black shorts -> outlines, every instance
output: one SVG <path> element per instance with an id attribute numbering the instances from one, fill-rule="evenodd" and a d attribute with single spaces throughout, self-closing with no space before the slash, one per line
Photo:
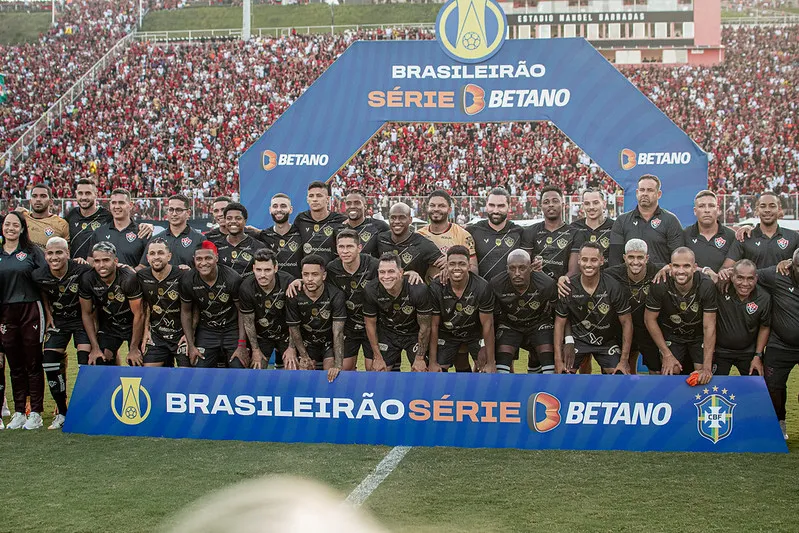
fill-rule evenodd
<path id="1" fill-rule="evenodd" d="M 331 343 L 323 345 L 307 344 L 306 349 L 310 358 L 316 363 L 316 368 L 321 370 L 325 359 L 334 358 L 333 344 Z"/>
<path id="2" fill-rule="evenodd" d="M 268 361 L 272 353 L 275 352 L 275 368 L 284 368 L 283 357 L 283 353 L 288 349 L 289 343 L 288 338 L 276 340 L 272 339 L 264 339 L 258 336 L 258 347 L 264 355 L 267 360 Z"/>
<path id="3" fill-rule="evenodd" d="M 89 345 L 90 343 L 88 336 L 82 328 L 74 330 L 63 330 L 56 328 L 51 328 L 45 333 L 44 344 L 44 350 L 65 350 L 68 346 L 71 339 L 74 339 L 74 346 L 76 349 L 79 344 Z"/>
<path id="4" fill-rule="evenodd" d="M 220 332 L 211 331 L 198 328 L 195 335 L 195 346 L 202 349 L 204 358 L 198 358 L 195 367 L 202 368 L 225 368 L 229 366 L 228 361 L 238 347 L 238 329 L 230 329 Z"/>
<path id="5" fill-rule="evenodd" d="M 660 372 L 662 368 L 660 352 L 654 343 L 645 343 L 634 340 L 630 350 L 630 354 L 642 354 L 643 362 L 649 371 L 654 372 Z"/>
<path id="6" fill-rule="evenodd" d="M 454 364 L 456 357 L 460 351 L 461 346 L 466 346 L 473 360 L 477 359 L 479 351 L 482 347 L 483 343 L 482 339 L 448 339 L 438 338 L 437 363 L 442 366 L 450 366 Z"/>
<path id="7" fill-rule="evenodd" d="M 683 374 L 689 374 L 694 371 L 694 367 L 688 363 L 703 365 L 704 357 L 703 345 L 701 342 L 695 343 L 684 343 L 673 341 L 665 341 L 673 355 L 683 367 Z"/>
<path id="8" fill-rule="evenodd" d="M 515 354 L 518 355 L 519 348 L 522 348 L 533 354 L 539 346 L 550 345 L 554 345 L 554 330 L 552 325 L 542 325 L 536 329 L 523 332 L 513 329 L 505 327 L 499 327 L 496 331 L 496 340 L 495 345 L 498 353 L 500 346 L 510 346 L 515 348 Z"/>
<path id="9" fill-rule="evenodd" d="M 745 351 L 741 352 L 736 352 L 728 350 L 721 350 L 717 349 L 714 356 L 712 371 L 713 375 L 729 375 L 733 366 L 737 369 L 740 375 L 744 376 L 749 375 L 749 370 L 754 356 L 754 352 Z"/>
<path id="10" fill-rule="evenodd" d="M 401 357 L 402 351 L 405 351 L 408 360 L 412 365 L 418 350 L 418 335 L 401 336 L 383 331 L 378 331 L 379 346 L 381 354 L 387 367 L 391 368 L 401 363 Z M 365 351 L 365 357 L 369 359 L 373 359 L 373 354 L 371 350 L 367 356 Z"/>
<path id="11" fill-rule="evenodd" d="M 606 346 L 599 346 L 591 345 L 575 339 L 575 359 L 574 364 L 571 370 L 576 371 L 587 357 L 593 355 L 602 369 L 612 369 L 619 365 L 621 354 L 621 347 L 617 344 Z"/>
<path id="12" fill-rule="evenodd" d="M 98 339 L 98 343 L 101 351 L 108 351 L 112 353 L 114 357 L 109 361 L 101 363 L 98 358 L 98 363 L 108 365 L 116 365 L 116 357 L 123 343 L 128 343 L 128 349 L 130 349 L 130 339 L 117 336 L 100 331 L 97 334 Z"/>
<path id="13" fill-rule="evenodd" d="M 143 363 L 163 363 L 165 367 L 173 367 L 178 346 L 169 344 L 159 340 L 155 340 L 153 344 L 148 344 L 145 352 L 143 356 Z"/>
<path id="14" fill-rule="evenodd" d="M 364 355 L 365 358 L 372 359 L 373 357 L 372 349 L 365 330 L 360 330 L 358 331 L 345 331 L 344 348 L 344 358 L 357 357 L 361 348 L 363 349 Z"/>

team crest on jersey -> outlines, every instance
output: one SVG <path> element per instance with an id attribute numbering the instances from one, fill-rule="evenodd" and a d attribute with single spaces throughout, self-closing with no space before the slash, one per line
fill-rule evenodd
<path id="1" fill-rule="evenodd" d="M 100 222 L 96 221 L 95 221 L 91 223 L 90 226 L 92 230 L 95 230 L 101 226 Z"/>
<path id="2" fill-rule="evenodd" d="M 319 224 L 315 224 L 313 228 L 314 233 L 315 232 L 317 232 L 321 229 L 320 228 Z"/>
<path id="3" fill-rule="evenodd" d="M 697 303 L 695 303 L 690 306 L 691 311 L 695 313 L 699 311 L 699 304 Z"/>
<path id="4" fill-rule="evenodd" d="M 303 245 L 303 249 L 304 253 L 309 254 L 311 253 L 313 249 L 311 244 L 310 243 L 306 243 Z"/>
<path id="5" fill-rule="evenodd" d="M 402 312 L 407 315 L 408 315 L 412 314 L 414 309 L 413 306 L 409 305 L 406 305 L 402 307 Z"/>
<path id="6" fill-rule="evenodd" d="M 288 247 L 291 252 L 296 252 L 299 248 L 299 244 L 296 242 L 292 241 L 288 243 Z"/>
<path id="7" fill-rule="evenodd" d="M 81 230 L 83 230 L 87 229 L 88 225 L 87 223 L 82 223 L 81 226 Z"/>
<path id="8" fill-rule="evenodd" d="M 746 306 L 746 311 L 751 315 L 755 313 L 758 309 L 758 305 L 754 302 L 748 302 Z"/>
<path id="9" fill-rule="evenodd" d="M 209 301 L 210 300 L 214 300 L 216 297 L 216 295 L 212 292 L 208 294 Z"/>
<path id="10" fill-rule="evenodd" d="M 512 247 L 515 243 L 515 239 L 509 236 L 506 236 L 504 240 L 506 246 L 508 247 Z"/>
<path id="11" fill-rule="evenodd" d="M 286 241 L 283 239 L 282 238 L 279 242 L 279 247 L 281 247 L 281 248 L 286 246 Z"/>
<path id="12" fill-rule="evenodd" d="M 19 261 L 23 261 L 27 258 L 28 254 L 24 252 L 20 251 L 15 256 Z"/>
<path id="13" fill-rule="evenodd" d="M 474 306 L 469 305 L 469 306 L 464 307 L 464 309 L 463 310 L 466 315 L 472 315 L 475 311 L 476 310 Z"/>
<path id="14" fill-rule="evenodd" d="M 174 301 L 177 300 L 179 295 L 177 291 L 175 290 L 170 290 L 167 294 L 168 298 Z"/>
<path id="15" fill-rule="evenodd" d="M 502 240 L 501 238 L 497 238 L 495 241 L 495 245 L 498 246 L 500 246 L 502 244 Z"/>
<path id="16" fill-rule="evenodd" d="M 120 303 L 124 302 L 125 298 L 124 294 L 120 292 L 115 295 L 115 300 Z"/>
<path id="17" fill-rule="evenodd" d="M 157 292 L 159 297 L 163 296 L 165 293 L 165 289 L 163 288 L 158 288 L 158 290 Z"/>
<path id="18" fill-rule="evenodd" d="M 363 231 L 365 232 L 361 233 L 360 237 L 363 242 L 368 242 L 372 236 L 372 233 L 368 231 Z"/>
<path id="19" fill-rule="evenodd" d="M 726 243 L 726 239 L 722 237 L 716 237 L 714 240 L 714 245 L 719 249 L 723 248 L 723 247 Z"/>
<path id="20" fill-rule="evenodd" d="M 546 242 L 547 246 L 548 245 L 552 244 L 553 240 L 553 238 L 551 237 L 547 237 Z"/>
<path id="21" fill-rule="evenodd" d="M 650 224 L 653 229 L 657 229 L 661 224 L 661 219 L 657 218 L 655 218 L 651 220 Z"/>
<path id="22" fill-rule="evenodd" d="M 271 309 L 272 305 L 273 305 L 271 300 L 268 299 L 264 301 L 264 306 L 266 310 Z"/>
<path id="23" fill-rule="evenodd" d="M 320 313 L 319 313 L 322 319 L 326 320 L 330 318 L 330 314 L 331 314 L 329 310 L 323 309 L 325 310 L 321 310 Z"/>
<path id="24" fill-rule="evenodd" d="M 59 286 L 58 289 L 59 293 L 65 293 L 66 291 L 66 287 L 64 286 Z"/>
<path id="25" fill-rule="evenodd" d="M 589 301 L 587 304 L 589 311 L 593 311 L 595 307 L 595 305 L 593 301 Z"/>
<path id="26" fill-rule="evenodd" d="M 399 303 L 394 303 L 393 305 L 393 309 L 396 311 L 400 310 L 401 306 Z"/>
<path id="27" fill-rule="evenodd" d="M 671 321 L 676 324 L 680 324 L 682 321 L 680 316 L 675 314 L 676 315 L 671 315 L 670 318 Z"/>
<path id="28" fill-rule="evenodd" d="M 278 300 L 274 302 L 274 307 L 277 309 L 282 309 L 284 305 L 284 303 L 282 300 Z"/>
<path id="29" fill-rule="evenodd" d="M 153 312 L 157 314 L 161 314 L 163 311 L 163 309 L 158 305 L 154 305 L 152 308 Z"/>
<path id="30" fill-rule="evenodd" d="M 192 243 L 192 239 L 189 237 L 185 237 L 181 239 L 181 244 L 184 248 L 188 248 Z"/>
<path id="31" fill-rule="evenodd" d="M 221 293 L 219 296 L 219 301 L 221 301 L 223 303 L 227 303 L 229 299 L 229 294 L 225 293 Z"/>
<path id="32" fill-rule="evenodd" d="M 239 255 L 237 251 L 233 251 L 232 253 L 231 251 L 231 258 L 234 259 L 234 260 L 238 258 L 238 254 Z"/>
<path id="33" fill-rule="evenodd" d="M 330 226 L 324 228 L 323 233 L 328 237 L 332 236 L 333 232 L 333 230 Z"/>
<path id="34" fill-rule="evenodd" d="M 115 299 L 115 295 L 114 293 L 109 291 L 107 294 L 107 297 L 109 301 L 113 301 Z"/>
<path id="35" fill-rule="evenodd" d="M 352 311 L 355 310 L 355 305 L 353 301 L 347 300 L 346 302 L 346 306 L 348 310 Z"/>
<path id="36" fill-rule="evenodd" d="M 137 236 L 136 234 L 132 232 L 128 232 L 127 234 L 126 232 L 126 237 L 127 241 L 132 243 L 136 238 Z"/>
<path id="37" fill-rule="evenodd" d="M 786 249 L 789 243 L 789 241 L 788 240 L 784 238 L 780 238 L 777 242 L 777 243 L 781 250 L 782 249 Z"/>
<path id="38" fill-rule="evenodd" d="M 564 249 L 568 244 L 568 240 L 564 238 L 560 238 L 562 239 L 558 239 L 556 243 L 559 249 Z"/>
<path id="39" fill-rule="evenodd" d="M 350 284 L 350 285 L 352 289 L 356 289 L 358 286 L 358 282 L 354 280 L 352 280 Z"/>
<path id="40" fill-rule="evenodd" d="M 311 316 L 315 317 L 319 314 L 319 310 L 316 308 L 312 308 L 311 311 Z"/>
<path id="41" fill-rule="evenodd" d="M 601 314 L 605 315 L 609 312 L 610 308 L 609 304 L 603 303 L 598 306 L 598 308 Z"/>
<path id="42" fill-rule="evenodd" d="M 463 309 L 463 307 L 461 303 L 457 303 L 455 306 L 455 310 L 458 312 L 461 312 Z"/>
<path id="43" fill-rule="evenodd" d="M 246 252 L 242 252 L 241 257 L 246 261 L 251 261 L 253 257 L 250 253 Z"/>
<path id="44" fill-rule="evenodd" d="M 44 232 L 45 236 L 50 237 L 55 233 L 52 227 L 46 227 L 44 230 Z"/>
<path id="45" fill-rule="evenodd" d="M 602 247 L 606 249 L 609 248 L 610 242 L 608 238 L 606 237 L 602 237 L 599 242 Z"/>
<path id="46" fill-rule="evenodd" d="M 526 304 L 526 302 L 522 299 L 521 298 L 518 302 L 518 307 L 524 307 Z"/>
<path id="47" fill-rule="evenodd" d="M 686 302 L 681 302 L 679 307 L 680 307 L 681 310 L 684 311 L 686 310 L 688 306 Z"/>
<path id="48" fill-rule="evenodd" d="M 413 256 L 408 252 L 406 252 L 401 255 L 402 262 L 406 264 L 406 265 L 410 263 L 413 258 Z"/>
<path id="49" fill-rule="evenodd" d="M 537 310 L 540 306 L 540 302 L 536 300 L 534 300 L 530 302 L 529 307 L 533 310 Z"/>
<path id="50" fill-rule="evenodd" d="M 592 242 L 596 242 L 597 238 L 596 235 L 591 235 L 589 241 Z"/>

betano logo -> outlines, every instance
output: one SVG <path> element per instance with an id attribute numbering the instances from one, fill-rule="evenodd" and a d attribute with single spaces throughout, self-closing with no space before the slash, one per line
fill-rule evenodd
<path id="1" fill-rule="evenodd" d="M 504 12 L 496 0 L 448 0 L 439 12 L 436 23 L 436 32 L 439 43 L 446 54 L 458 61 L 466 63 L 477 63 L 488 59 L 498 51 L 504 42 L 507 26 Z"/>
<path id="2" fill-rule="evenodd" d="M 150 396 L 146 388 L 141 385 L 142 378 L 138 377 L 120 377 L 121 384 L 114 391 L 111 398 L 111 407 L 114 414 L 117 419 L 124 424 L 129 425 L 137 425 L 143 422 L 148 417 L 151 410 L 152 404 Z M 122 394 L 121 403 L 117 401 L 121 392 Z M 146 406 L 143 411 L 142 398 L 145 402 Z"/>
<path id="3" fill-rule="evenodd" d="M 685 165 L 691 163 L 691 156 L 690 152 L 643 152 L 637 153 L 629 148 L 625 148 L 621 150 L 619 157 L 620 165 L 623 170 L 630 170 L 634 168 L 638 165 Z"/>
<path id="4" fill-rule="evenodd" d="M 558 398 L 543 391 L 529 397 L 528 402 L 527 416 L 528 424 L 530 429 L 540 433 L 544 433 L 553 430 L 559 425 L 561 420 L 560 411 L 561 404 Z M 537 414 L 543 409 L 543 418 Z"/>
<path id="5" fill-rule="evenodd" d="M 476 114 L 483 110 L 485 106 L 485 90 L 479 86 L 474 84 L 468 84 L 463 87 L 461 97 L 461 108 L 464 113 L 471 116 Z"/>
<path id="6" fill-rule="evenodd" d="M 262 154 L 262 168 L 266 171 L 270 171 L 279 166 L 327 166 L 330 157 L 326 154 L 285 153 L 278 154 L 271 150 L 265 150 Z"/>
<path id="7" fill-rule="evenodd" d="M 666 424 L 670 421 L 672 414 L 672 406 L 667 403 L 622 402 L 574 401 L 569 402 L 564 415 L 560 412 L 562 404 L 558 398 L 546 392 L 539 392 L 528 397 L 527 416 L 527 422 L 530 429 L 539 433 L 552 431 L 563 423 L 567 425 L 604 425 L 661 426 Z"/>

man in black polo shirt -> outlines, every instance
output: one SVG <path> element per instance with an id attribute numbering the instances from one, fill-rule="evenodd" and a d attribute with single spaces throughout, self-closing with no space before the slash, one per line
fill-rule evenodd
<path id="1" fill-rule="evenodd" d="M 215 223 L 216 227 L 204 233 L 207 240 L 213 241 L 215 245 L 219 246 L 221 241 L 228 235 L 227 231 L 224 210 L 231 202 L 231 198 L 227 196 L 221 196 L 211 200 L 211 213 Z"/>
<path id="2" fill-rule="evenodd" d="M 629 353 L 632 340 L 633 328 L 628 297 L 621 285 L 601 270 L 604 260 L 601 247 L 598 243 L 587 242 L 580 249 L 578 262 L 580 273 L 570 278 L 571 294 L 558 300 L 555 308 L 554 339 L 556 373 L 574 373 L 580 366 L 585 358 L 592 356 L 596 359 L 605 374 L 618 373 L 629 374 Z M 574 362 L 565 359 L 563 347 L 567 322 L 571 326 L 575 351 Z"/>
<path id="3" fill-rule="evenodd" d="M 707 267 L 715 273 L 719 273 L 735 240 L 735 232 L 719 223 L 719 209 L 716 195 L 712 191 L 704 190 L 695 195 L 694 206 L 694 213 L 698 222 L 685 228 L 684 233 L 685 246 L 691 249 L 695 253 L 697 265 L 702 268 Z"/>
<path id="4" fill-rule="evenodd" d="M 374 256 L 377 256 L 377 245 L 379 233 L 390 230 L 388 224 L 384 221 L 365 216 L 366 204 L 366 195 L 358 189 L 349 191 L 345 199 L 346 213 L 347 218 L 345 227 L 356 231 L 362 248 L 362 253 Z"/>
<path id="5" fill-rule="evenodd" d="M 379 261 L 370 255 L 361 252 L 360 240 L 355 230 L 345 229 L 336 236 L 337 258 L 327 266 L 327 282 L 332 284 L 344 293 L 346 301 L 347 315 L 344 332 L 345 337 L 343 370 L 355 370 L 359 351 L 363 349 L 365 358 L 372 359 L 372 349 L 366 334 L 363 311 L 363 292 L 368 282 L 376 278 Z"/>
<path id="6" fill-rule="evenodd" d="M 143 298 L 146 304 L 145 343 L 144 366 L 163 366 L 172 367 L 180 346 L 185 347 L 181 318 L 180 283 L 183 276 L 187 272 L 170 264 L 171 255 L 166 240 L 156 236 L 147 246 L 147 256 L 150 267 L 139 270 L 137 274 L 143 293 Z"/>
<path id="7" fill-rule="evenodd" d="M 538 373 L 553 374 L 555 368 L 553 338 L 553 311 L 557 296 L 556 284 L 551 278 L 542 272 L 533 272 L 530 256 L 526 251 L 519 249 L 510 252 L 507 259 L 507 272 L 495 276 L 489 283 L 495 296 L 496 348 L 497 373 L 509 373 L 514 359 L 518 358 L 519 347 L 529 351 L 528 373 Z"/>
<path id="8" fill-rule="evenodd" d="M 428 370 L 432 372 L 447 371 L 453 364 L 462 346 L 466 347 L 481 372 L 496 373 L 494 321 L 494 309 L 495 305 L 493 291 L 485 280 L 469 271 L 470 252 L 465 246 L 457 245 L 449 248 L 446 255 L 448 278 L 445 284 L 435 279 L 430 286 L 430 296 L 432 308 L 432 314 L 429 363 Z M 485 348 L 485 362 L 478 359 L 481 346 Z"/>
<path id="9" fill-rule="evenodd" d="M 650 261 L 656 264 L 666 264 L 670 262 L 672 251 L 684 245 L 683 230 L 679 220 L 675 215 L 668 211 L 659 207 L 658 201 L 662 194 L 660 179 L 653 175 L 647 174 L 639 178 L 636 193 L 638 204 L 635 208 L 619 216 L 614 223 L 611 234 L 610 265 L 621 264 L 625 243 L 632 238 L 639 238 L 648 243 Z"/>
<path id="10" fill-rule="evenodd" d="M 604 192 L 598 189 L 588 188 L 582 194 L 582 207 L 586 217 L 570 223 L 572 227 L 579 230 L 573 241 L 572 252 L 577 254 L 585 242 L 597 242 L 602 249 L 606 267 L 609 258 L 610 244 L 610 235 L 615 220 L 607 216 L 607 204 Z"/>
<path id="11" fill-rule="evenodd" d="M 115 246 L 119 263 L 133 268 L 137 267 L 144 251 L 146 241 L 138 237 L 139 231 L 139 225 L 131 220 L 132 206 L 130 192 L 124 189 L 119 188 L 113 190 L 110 196 L 109 208 L 112 216 L 112 220 L 99 226 L 93 233 L 89 242 L 92 247 L 99 242 L 110 242 Z"/>
<path id="12" fill-rule="evenodd" d="M 289 223 L 289 218 L 293 210 L 290 198 L 281 192 L 272 197 L 270 205 L 270 215 L 274 223 L 273 227 L 262 230 L 259 237 L 276 255 L 280 270 L 288 273 L 295 278 L 301 278 L 300 263 L 303 256 L 303 245 L 301 236 L 297 227 Z"/>
<path id="13" fill-rule="evenodd" d="M 195 252 L 194 257 L 195 269 L 185 274 L 180 282 L 181 312 L 181 322 L 187 345 L 187 361 L 182 358 L 177 359 L 180 367 L 190 365 L 200 368 L 247 368 L 249 364 L 243 320 L 240 320 L 238 307 L 239 293 L 242 278 L 232 268 L 218 264 L 218 253 L 214 244 L 205 240 Z M 195 324 L 193 317 L 196 311 L 199 315 L 199 321 Z"/>
<path id="14" fill-rule="evenodd" d="M 261 241 L 247 234 L 245 230 L 248 214 L 247 210 L 241 203 L 230 203 L 224 208 L 225 227 L 228 235 L 214 243 L 218 246 L 219 261 L 223 264 L 232 268 L 241 276 L 251 274 L 254 252 L 266 246 Z"/>
<path id="15" fill-rule="evenodd" d="M 168 199 L 167 218 L 169 225 L 166 231 L 157 236 L 167 241 L 172 257 L 169 263 L 183 269 L 191 269 L 194 265 L 194 253 L 206 239 L 201 233 L 191 228 L 188 224 L 191 204 L 189 199 L 183 195 L 174 195 Z M 142 256 L 139 264 L 143 267 L 148 266 L 146 252 Z"/>
<path id="16" fill-rule="evenodd" d="M 41 290 L 46 320 L 46 333 L 44 339 L 43 366 L 52 396 L 58 408 L 58 412 L 51 428 L 56 429 L 62 427 L 67 410 L 66 380 L 63 372 L 66 350 L 73 338 L 79 364 L 87 364 L 91 346 L 83 326 L 78 290 L 81 277 L 87 272 L 92 271 L 92 266 L 71 260 L 67 242 L 61 237 L 52 237 L 46 245 L 44 254 L 47 264 L 33 271 L 32 278 Z"/>
<path id="17" fill-rule="evenodd" d="M 567 224 L 563 221 L 563 193 L 557 186 L 549 185 L 541 189 L 540 198 L 540 206 L 545 220 L 523 229 L 522 238 L 522 248 L 528 251 L 531 257 L 540 256 L 543 260 L 542 271 L 556 281 L 563 275 L 573 275 L 577 268 L 577 252 L 572 251 L 574 239 L 581 231 Z"/>
<path id="18" fill-rule="evenodd" d="M 308 185 L 307 196 L 309 209 L 297 215 L 294 224 L 299 231 L 302 240 L 304 255 L 318 254 L 328 263 L 335 258 L 335 235 L 343 226 L 346 220 L 345 216 L 339 213 L 330 212 L 330 202 L 329 187 L 325 182 L 315 181 Z"/>
<path id="19" fill-rule="evenodd" d="M 397 255 L 386 253 L 380 259 L 378 267 L 378 279 L 370 281 L 364 290 L 363 297 L 363 312 L 366 332 L 371 348 L 372 359 L 365 353 L 365 367 L 367 371 L 401 371 L 401 355 L 404 350 L 411 365 L 412 371 L 427 371 L 426 357 L 429 345 L 431 322 L 431 306 L 427 286 L 421 283 L 413 285 L 407 280 L 402 268 L 401 261 Z"/>
<path id="20" fill-rule="evenodd" d="M 327 370 L 328 380 L 332 382 L 336 378 L 343 367 L 344 355 L 344 325 L 347 318 L 347 312 L 344 294 L 331 284 L 325 282 L 327 275 L 324 257 L 312 254 L 302 259 L 302 290 L 287 302 L 286 321 L 293 342 L 299 355 L 299 359 L 288 358 L 284 360 L 287 369 Z"/>
<path id="21" fill-rule="evenodd" d="M 93 270 L 85 273 L 78 284 L 83 325 L 91 346 L 88 361 L 89 365 L 105 364 L 120 365 L 119 352 L 122 344 L 127 342 L 128 346 L 127 363 L 132 366 L 141 366 L 143 362 L 141 350 L 144 327 L 144 313 L 141 287 L 135 274 L 130 268 L 119 266 L 114 245 L 105 241 L 94 245 L 92 250 Z M 95 325 L 99 323 L 99 331 Z"/>
<path id="22" fill-rule="evenodd" d="M 434 243 L 411 229 L 412 217 L 410 207 L 403 203 L 397 203 L 391 206 L 389 213 L 389 221 L 390 231 L 381 233 L 378 242 L 378 251 L 381 256 L 386 253 L 393 253 L 399 256 L 405 272 L 412 271 L 418 273 L 421 277 L 426 279 L 428 270 L 438 262 L 442 257 L 440 250 Z"/>
<path id="23" fill-rule="evenodd" d="M 479 275 L 489 281 L 495 276 L 505 272 L 508 254 L 521 246 L 521 238 L 523 229 L 508 219 L 510 205 L 510 196 L 506 189 L 499 187 L 493 189 L 487 197 L 485 210 L 487 219 L 478 222 L 465 228 L 472 236 L 474 240 L 478 264 Z"/>
<path id="24" fill-rule="evenodd" d="M 295 279 L 289 274 L 279 269 L 275 254 L 266 248 L 255 251 L 253 265 L 253 275 L 244 279 L 241 286 L 239 306 L 252 353 L 251 367 L 255 369 L 265 368 L 268 364 L 271 354 L 275 351 L 275 368 L 283 369 L 285 357 L 296 361 L 296 351 L 290 339 L 286 318 L 286 290 Z"/>
<path id="25" fill-rule="evenodd" d="M 718 296 L 717 326 L 716 343 L 713 370 L 713 375 L 729 375 L 732 366 L 736 367 L 741 375 L 763 375 L 763 367 L 762 358 L 770 335 L 771 315 L 771 298 L 766 290 L 757 288 L 757 269 L 752 261 L 743 258 L 734 265 L 731 281 Z"/>
<path id="26" fill-rule="evenodd" d="M 672 253 L 670 276 L 664 283 L 652 284 L 646 301 L 645 324 L 661 355 L 662 374 L 671 375 L 680 373 L 689 374 L 695 370 L 699 372 L 699 384 L 705 384 L 711 380 L 713 356 L 716 340 L 716 315 L 717 311 L 716 290 L 711 279 L 696 270 L 694 253 L 688 247 L 680 247 Z"/>
<path id="27" fill-rule="evenodd" d="M 757 213 L 760 218 L 760 222 L 742 242 L 736 240 L 732 246 L 722 268 L 728 269 L 737 261 L 744 258 L 752 260 L 759 269 L 776 265 L 781 261 L 791 259 L 795 250 L 799 247 L 799 233 L 779 226 L 779 220 L 783 213 L 780 199 L 774 192 L 768 191 L 760 195 L 757 202 Z"/>
<path id="28" fill-rule="evenodd" d="M 771 399 L 785 438 L 788 439 L 786 424 L 787 383 L 790 373 L 799 362 L 799 249 L 793 252 L 790 274 L 786 276 L 778 274 L 774 267 L 762 268 L 758 270 L 758 283 L 770 293 L 772 300 L 772 312 L 771 329 L 764 360 L 764 375 Z"/>

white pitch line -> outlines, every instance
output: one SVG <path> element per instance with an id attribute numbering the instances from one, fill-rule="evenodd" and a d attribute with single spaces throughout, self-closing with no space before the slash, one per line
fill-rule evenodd
<path id="1" fill-rule="evenodd" d="M 374 491 L 388 476 L 398 465 L 407 453 L 411 450 L 411 446 L 396 446 L 387 454 L 375 468 L 347 497 L 346 502 L 356 507 L 361 506 Z"/>

